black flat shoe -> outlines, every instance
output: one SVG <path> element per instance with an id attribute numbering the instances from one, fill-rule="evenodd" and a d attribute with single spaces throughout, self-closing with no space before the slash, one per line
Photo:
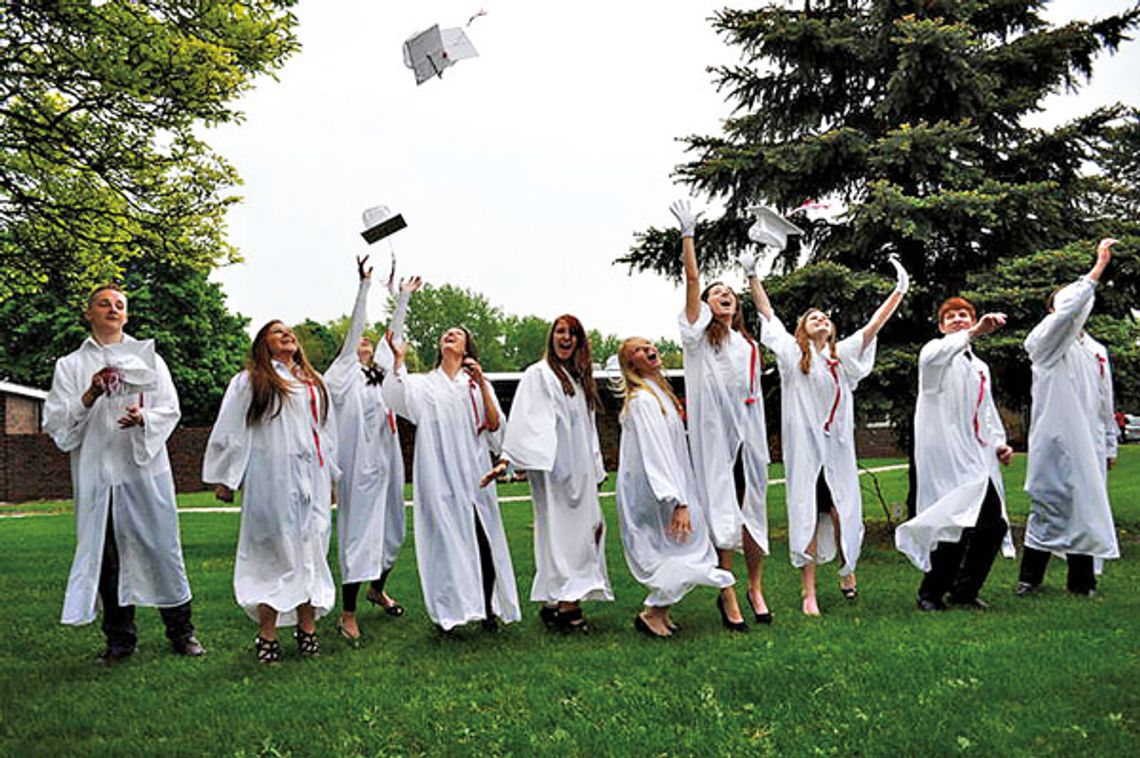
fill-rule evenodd
<path id="1" fill-rule="evenodd" d="M 721 617 L 723 626 L 730 631 L 739 632 L 748 632 L 748 625 L 742 620 L 738 622 L 734 622 L 729 619 L 725 610 L 722 596 L 718 593 L 717 600 L 717 607 Z"/>
<path id="2" fill-rule="evenodd" d="M 109 645 L 97 655 L 95 662 L 97 665 L 109 667 L 113 666 L 129 658 L 134 655 L 136 651 L 136 647 L 125 648 L 113 647 Z"/>
<path id="3" fill-rule="evenodd" d="M 1023 581 L 1018 581 L 1014 589 L 1014 594 L 1019 597 L 1024 597 L 1037 593 L 1041 585 Z"/>
<path id="4" fill-rule="evenodd" d="M 634 626 L 636 630 L 654 639 L 666 639 L 672 635 L 670 634 L 660 634 L 653 630 L 639 613 L 634 620 Z"/>
<path id="5" fill-rule="evenodd" d="M 489 633 L 498 633 L 500 629 L 497 620 L 493 617 L 489 617 L 482 620 L 480 624 L 483 630 Z"/>
<path id="6" fill-rule="evenodd" d="M 189 657 L 199 657 L 205 654 L 206 650 L 202 644 L 193 635 L 185 638 L 172 642 L 172 647 L 174 652 L 179 655 Z"/>
<path id="7" fill-rule="evenodd" d="M 840 586 L 840 592 L 845 599 L 849 601 L 853 601 L 857 599 L 858 595 L 858 591 L 857 586 L 847 588 Z"/>
<path id="8" fill-rule="evenodd" d="M 947 608 L 946 604 L 939 599 L 919 595 L 916 600 L 916 606 L 920 611 L 929 612 L 936 612 L 945 611 Z"/>
<path id="9" fill-rule="evenodd" d="M 977 597 L 966 600 L 957 599 L 951 595 L 947 597 L 947 604 L 963 609 L 981 611 L 989 608 L 989 604 Z"/>
<path id="10" fill-rule="evenodd" d="M 762 613 L 756 611 L 756 608 L 749 591 L 746 595 L 749 605 L 754 615 L 754 619 L 756 623 L 765 624 L 771 624 L 773 621 L 773 615 L 769 610 Z"/>
<path id="11" fill-rule="evenodd" d="M 556 625 L 560 631 L 572 633 L 586 633 L 592 630 L 584 618 L 581 608 L 576 608 L 568 611 L 559 611 L 557 617 Z"/>

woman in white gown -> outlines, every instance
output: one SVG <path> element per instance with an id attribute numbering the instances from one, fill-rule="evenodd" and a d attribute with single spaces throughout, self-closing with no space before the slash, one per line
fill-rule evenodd
<path id="1" fill-rule="evenodd" d="M 365 598 L 393 616 L 403 616 L 404 608 L 384 590 L 405 535 L 404 466 L 395 413 L 384 404 L 380 386 L 393 367 L 393 357 L 385 340 L 376 352 L 364 331 L 367 320 L 367 302 L 372 270 L 366 258 L 356 260 L 360 283 L 345 342 L 324 377 L 337 413 L 339 463 L 343 473 L 338 483 L 337 537 L 342 586 L 342 615 L 337 627 L 340 634 L 353 642 L 361 636 L 355 613 L 361 583 L 370 583 Z M 401 340 L 408 299 L 423 283 L 418 276 L 399 283 L 395 312 L 388 328 Z M 388 290 L 396 293 L 394 262 Z"/>
<path id="2" fill-rule="evenodd" d="M 842 560 L 839 572 L 841 594 L 850 601 L 858 597 L 855 572 L 863 537 L 862 503 L 854 441 L 854 394 L 857 384 L 873 370 L 878 332 L 894 313 L 909 285 L 909 276 L 893 255 L 890 262 L 896 267 L 897 285 L 863 328 L 837 343 L 835 326 L 824 311 L 812 307 L 798 319 L 794 333 L 789 334 L 775 313 L 749 258 L 744 261 L 754 302 L 761 317 L 761 340 L 776 356 L 781 379 L 782 412 L 781 437 L 787 482 L 786 489 L 791 563 L 801 570 L 802 612 L 812 617 L 820 615 L 816 592 L 816 566 L 833 560 L 838 552 Z"/>
<path id="3" fill-rule="evenodd" d="M 217 498 L 231 503 L 234 490 L 243 489 L 242 508 L 234 581 L 237 603 L 260 625 L 255 647 L 259 662 L 276 663 L 282 655 L 275 628 L 297 624 L 295 636 L 302 657 L 319 656 L 320 647 L 314 622 L 334 606 L 335 588 L 327 560 L 331 525 L 331 491 L 337 477 L 335 420 L 321 375 L 312 368 L 295 336 L 286 324 L 274 319 L 261 328 L 254 339 L 246 369 L 231 379 L 209 438 L 203 465 L 203 481 L 216 485 Z"/>
<path id="4" fill-rule="evenodd" d="M 431 620 L 444 631 L 480 619 L 487 630 L 498 629 L 495 616 L 507 623 L 521 619 L 513 570 L 494 487 L 480 488 L 480 479 L 489 466 L 491 451 L 499 453 L 503 429 L 500 407 L 489 382 L 484 378 L 472 336 L 462 327 L 452 327 L 441 336 L 435 368 L 426 374 L 409 375 L 404 364 L 407 343 L 395 343 L 389 333 L 388 342 L 394 356 L 394 370 L 381 387 L 385 404 L 417 426 L 413 468 L 414 532 L 417 561 L 426 608 Z"/>
<path id="5" fill-rule="evenodd" d="M 748 597 L 756 622 L 769 624 L 772 619 L 762 592 L 763 558 L 769 551 L 766 509 L 767 468 L 769 453 L 762 392 L 759 346 L 747 330 L 736 294 L 730 286 L 716 281 L 701 291 L 694 241 L 696 218 L 685 201 L 678 201 L 670 208 L 682 228 L 682 245 L 686 287 L 686 304 L 678 319 L 684 353 L 686 400 L 689 419 L 689 437 L 699 493 L 708 510 L 711 535 L 722 568 L 731 572 L 734 552 L 744 552 L 749 580 Z M 724 588 L 717 601 L 724 626 L 735 631 L 747 631 L 733 587 Z"/>
<path id="6" fill-rule="evenodd" d="M 530 600 L 544 603 L 540 615 L 546 625 L 566 631 L 588 631 L 580 605 L 581 601 L 613 600 L 605 559 L 604 542 L 605 525 L 597 493 L 598 484 L 606 478 L 594 417 L 600 402 L 592 374 L 592 357 L 587 333 L 578 318 L 566 313 L 555 319 L 549 333 L 544 358 L 526 369 L 514 397 L 502 448 L 502 460 L 483 481 L 486 486 L 510 464 L 525 471 L 531 488 L 535 514 L 534 543 L 536 570 Z"/>
<path id="7" fill-rule="evenodd" d="M 670 618 L 670 608 L 695 586 L 702 585 L 724 589 L 732 586 L 734 579 L 730 572 L 717 568 L 717 557 L 708 534 L 707 518 L 698 495 L 684 429 L 681 405 L 662 376 L 660 359 L 656 348 L 645 338 L 625 339 L 619 351 L 624 399 L 616 495 L 625 556 L 633 577 L 651 591 L 635 621 L 637 630 L 657 638 L 670 637 L 678 627 Z"/>

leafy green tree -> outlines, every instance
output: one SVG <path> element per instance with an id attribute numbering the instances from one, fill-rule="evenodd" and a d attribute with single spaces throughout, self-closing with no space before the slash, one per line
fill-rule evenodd
<path id="1" fill-rule="evenodd" d="M 179 395 L 184 425 L 200 425 L 212 423 L 229 379 L 241 369 L 248 349 L 247 318 L 229 313 L 221 286 L 208 280 L 206 274 L 192 267 L 148 258 L 137 261 L 122 277 L 129 304 L 128 334 L 140 338 L 154 338 L 158 350 L 168 364 Z M 0 304 L 0 375 L 9 380 L 42 388 L 49 387 L 56 359 L 78 348 L 90 331 L 83 317 L 88 289 L 68 291 L 46 290 L 10 297 Z"/>
<path id="2" fill-rule="evenodd" d="M 483 294 L 446 284 L 438 287 L 428 284 L 411 297 L 405 324 L 405 333 L 420 367 L 426 369 L 434 365 L 440 338 L 447 329 L 456 326 L 463 326 L 470 331 L 479 350 L 481 363 L 485 371 L 504 371 L 513 369 L 507 362 L 504 343 L 504 316 L 498 308 L 491 305 Z"/>
<path id="3" fill-rule="evenodd" d="M 550 322 L 535 316 L 506 316 L 503 320 L 503 346 L 507 370 L 520 371 L 541 359 L 545 352 L 547 337 L 551 326 Z"/>
<path id="4" fill-rule="evenodd" d="M 311 319 L 306 320 L 293 326 L 293 331 L 310 362 L 319 371 L 324 372 L 335 358 L 343 343 L 343 336 L 339 338 L 329 326 L 317 322 Z"/>
<path id="5" fill-rule="evenodd" d="M 239 181 L 232 167 L 202 141 L 200 127 L 232 122 L 240 116 L 230 105 L 258 75 L 272 72 L 298 47 L 293 31 L 292 0 L 152 0 L 148 3 L 26 0 L 7 4 L 0 16 L 0 286 L 0 297 L 51 289 L 67 291 L 126 276 L 133 263 L 147 256 L 206 270 L 218 262 L 236 259 L 236 251 L 224 241 L 224 211 L 236 198 L 225 193 Z"/>
<path id="6" fill-rule="evenodd" d="M 1111 221 L 1110 208 L 1092 207 L 1103 178 L 1086 174 L 1085 165 L 1098 159 L 1128 114 L 1122 106 L 1098 110 L 1054 129 L 1030 128 L 1023 118 L 1041 108 L 1045 97 L 1063 88 L 1075 90 L 1091 76 L 1094 56 L 1117 49 L 1140 20 L 1140 6 L 1091 23 L 1052 26 L 1041 17 L 1042 0 L 834 0 L 805 3 L 801 10 L 773 3 L 756 10 L 723 10 L 714 15 L 713 27 L 742 52 L 742 63 L 715 69 L 717 85 L 734 106 L 721 135 L 684 138 L 693 159 L 677 168 L 678 179 L 698 193 L 722 202 L 725 213 L 698 226 L 698 253 L 703 270 L 716 271 L 747 245 L 748 206 L 760 202 L 788 213 L 809 198 L 822 199 L 845 211 L 836 218 L 811 221 L 797 217 L 807 234 L 775 260 L 776 271 L 789 276 L 786 291 L 772 281 L 774 308 L 789 319 L 805 301 L 831 303 L 843 329 L 861 323 L 878 303 L 878 290 L 814 289 L 799 299 L 797 281 L 810 282 L 815 275 L 793 272 L 802 260 L 840 264 L 826 277 L 838 281 L 885 269 L 885 249 L 896 251 L 917 282 L 900 313 L 883 334 L 883 343 L 898 346 L 900 361 L 880 359 L 877 382 L 891 393 L 869 398 L 874 406 L 886 402 L 898 432 L 909 436 L 913 411 L 917 351 L 935 333 L 933 316 L 939 301 L 969 285 L 971 275 L 986 278 L 1008 256 L 1058 248 L 1081 240 L 1088 250 Z M 680 279 L 680 241 L 676 230 L 648 229 L 620 263 Z M 1007 406 L 1024 407 L 1029 385 L 1008 383 L 996 386 Z M 1122 300 L 1105 301 L 1104 314 L 1123 319 Z M 1127 145 L 1126 135 L 1115 135 L 1117 145 Z M 1128 352 L 1125 346 L 1114 344 L 1117 356 Z"/>

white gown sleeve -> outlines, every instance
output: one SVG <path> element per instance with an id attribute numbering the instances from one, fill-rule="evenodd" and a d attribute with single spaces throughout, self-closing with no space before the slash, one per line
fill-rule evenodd
<path id="1" fill-rule="evenodd" d="M 84 407 L 81 399 L 90 382 L 90 377 L 78 377 L 73 370 L 66 366 L 63 361 L 58 361 L 55 366 L 52 383 L 43 408 L 43 431 L 49 435 L 61 451 L 69 452 L 79 447 L 83 440 L 90 415 L 91 409 Z"/>
<path id="2" fill-rule="evenodd" d="M 493 454 L 497 456 L 501 454 L 503 447 L 503 442 L 507 426 L 507 420 L 492 386 L 490 384 L 488 379 L 489 394 L 498 413 L 500 421 L 499 426 L 495 431 L 485 430 L 490 450 Z"/>
<path id="3" fill-rule="evenodd" d="M 553 398 L 549 396 L 549 385 L 541 367 L 536 365 L 524 373 L 513 399 L 508 426 L 503 439 L 503 455 L 516 467 L 523 470 L 552 472 L 557 450 L 556 417 Z"/>
<path id="4" fill-rule="evenodd" d="M 140 409 L 145 420 L 142 427 L 132 427 L 123 431 L 131 435 L 132 456 L 137 465 L 144 466 L 151 462 L 165 447 L 166 442 L 181 418 L 178 397 L 167 365 L 161 357 L 156 355 L 157 386 L 154 391 L 143 393 L 143 407 Z"/>
<path id="5" fill-rule="evenodd" d="M 654 397 L 643 390 L 634 395 L 627 410 L 627 419 L 634 428 L 641 457 L 641 462 L 654 497 L 665 506 L 672 507 L 685 503 L 684 472 L 677 469 L 686 462 L 676 460 L 676 456 L 668 434 L 667 421 Z"/>
<path id="6" fill-rule="evenodd" d="M 1044 366 L 1050 366 L 1058 361 L 1080 332 L 1091 310 L 1095 285 L 1087 276 L 1082 278 L 1060 290 L 1054 298 L 1054 312 L 1046 316 L 1028 335 L 1025 342 L 1025 348 L 1032 362 Z"/>
<path id="7" fill-rule="evenodd" d="M 396 307 L 387 329 L 393 333 L 393 338 L 397 341 L 403 340 L 404 334 L 404 328 L 410 295 L 411 293 L 401 291 L 396 297 Z"/>
<path id="8" fill-rule="evenodd" d="M 777 358 L 782 361 L 798 361 L 801 354 L 800 348 L 793 335 L 788 332 L 778 317 L 774 313 L 770 319 L 760 315 L 761 324 L 760 335 L 761 343 L 776 354 Z"/>
<path id="9" fill-rule="evenodd" d="M 358 291 L 346 336 L 341 348 L 333 362 L 326 371 L 323 378 L 329 391 L 338 402 L 347 388 L 351 372 L 359 371 L 359 359 L 356 351 L 365 328 L 367 317 L 367 299 L 371 281 L 363 278 L 359 284 Z"/>
<path id="10" fill-rule="evenodd" d="M 383 402 L 393 411 L 414 424 L 418 424 L 421 416 L 420 411 L 420 395 L 423 391 L 422 385 L 426 378 L 422 376 L 413 376 L 408 373 L 406 365 L 402 365 L 398 371 L 389 374 L 383 383 L 381 391 Z"/>
<path id="11" fill-rule="evenodd" d="M 208 441 L 203 461 L 202 480 L 210 484 L 222 484 L 232 490 L 240 488 L 250 456 L 252 432 L 246 421 L 246 414 L 250 406 L 252 395 L 247 372 L 243 371 L 234 377 L 228 386 Z"/>
<path id="12" fill-rule="evenodd" d="M 1106 353 L 1105 368 L 1105 376 L 1106 392 L 1105 403 L 1101 412 L 1102 418 L 1106 431 L 1106 458 L 1118 458 L 1118 448 L 1119 428 L 1114 418 L 1115 404 L 1111 370 L 1111 366 Z"/>
<path id="13" fill-rule="evenodd" d="M 841 366 L 843 371 L 851 381 L 855 383 L 867 377 L 873 371 L 877 349 L 877 336 L 864 348 L 863 330 L 861 329 L 837 344 L 837 354 L 841 362 Z"/>
<path id="14" fill-rule="evenodd" d="M 678 317 L 678 321 L 682 344 L 685 349 L 690 350 L 699 344 L 705 331 L 712 319 L 712 314 L 708 304 L 702 301 L 699 306 L 697 320 L 690 324 L 685 309 L 681 311 Z"/>
<path id="15" fill-rule="evenodd" d="M 938 339 L 932 340 L 923 347 L 919 355 L 919 378 L 920 384 L 919 391 L 928 393 L 939 392 L 941 388 L 945 371 L 953 359 L 966 350 L 970 344 L 970 336 L 966 330 L 962 330 Z"/>

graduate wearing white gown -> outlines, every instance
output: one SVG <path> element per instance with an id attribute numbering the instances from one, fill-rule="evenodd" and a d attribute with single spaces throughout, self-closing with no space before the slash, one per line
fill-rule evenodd
<path id="1" fill-rule="evenodd" d="M 545 359 L 527 368 L 516 391 L 504 437 L 501 462 L 491 475 L 496 475 L 509 463 L 526 473 L 531 489 L 535 512 L 534 542 L 536 571 L 529 599 L 545 604 L 541 616 L 548 625 L 571 631 L 586 631 L 580 601 L 613 600 L 605 559 L 605 525 L 598 498 L 598 486 L 606 477 L 593 413 L 600 402 L 593 382 L 591 353 L 587 335 L 579 320 L 568 314 L 556 318 L 548 335 Z"/>
<path id="2" fill-rule="evenodd" d="M 167 366 L 155 352 L 152 340 L 138 341 L 121 331 L 127 320 L 127 298 L 115 287 L 103 287 L 92 293 L 85 316 L 92 326 L 92 335 L 74 352 L 58 360 L 43 411 L 43 429 L 62 451 L 70 453 L 77 542 L 64 601 L 61 623 L 79 626 L 93 621 L 102 598 L 107 646 L 99 658 L 109 664 L 134 653 L 137 640 L 134 605 L 158 607 L 176 653 L 199 656 L 203 650 L 193 635 L 190 606 L 191 593 L 183 561 L 173 479 L 165 444 L 180 419 L 178 399 Z"/>
<path id="3" fill-rule="evenodd" d="M 1027 595 L 1041 585 L 1050 555 L 1068 558 L 1068 590 L 1079 594 L 1092 594 L 1104 560 L 1120 557 L 1107 488 L 1106 473 L 1116 457 L 1118 429 L 1115 423 L 1111 371 L 1106 349 L 1082 330 L 1094 304 L 1094 291 L 1111 255 L 1112 239 L 1104 239 L 1098 247 L 1098 260 L 1089 274 L 1055 293 L 1051 312 L 1030 332 L 1024 344 L 1033 366 L 1032 409 L 1029 436 L 1029 453 L 1025 489 L 1031 500 L 1017 594 Z"/>
<path id="4" fill-rule="evenodd" d="M 925 611 L 945 610 L 944 596 L 957 605 L 985 607 L 977 596 L 1000 547 L 1007 558 L 1014 555 L 1008 524 L 1000 464 L 1008 465 L 1013 455 L 992 397 L 989 367 L 971 351 L 971 340 L 992 332 L 1005 323 L 1005 314 L 990 313 L 977 320 L 972 304 L 960 298 L 951 298 L 939 310 L 939 329 L 944 336 L 926 343 L 919 355 L 919 392 L 915 416 L 916 516 L 898 527 L 895 534 L 896 547 L 926 574 L 918 593 L 918 607 Z"/>
<path id="5" fill-rule="evenodd" d="M 790 560 L 800 570 L 804 614 L 819 615 L 816 587 L 815 566 L 835 559 L 838 550 L 843 559 L 839 571 L 841 593 L 851 601 L 857 597 L 855 571 L 864 533 L 861 495 L 855 449 L 854 390 L 874 367 L 878 333 L 897 308 L 909 286 L 909 277 L 896 257 L 890 257 L 897 271 L 897 286 L 860 330 L 836 343 L 835 327 L 826 313 L 813 307 L 798 320 L 794 334 L 789 333 L 773 310 L 759 278 L 751 271 L 752 259 L 747 259 L 750 287 L 761 318 L 761 340 L 776 356 L 781 379 L 782 424 L 781 441 L 787 479 L 786 496 L 788 515 Z"/>
<path id="6" fill-rule="evenodd" d="M 480 479 L 489 466 L 491 452 L 499 453 L 503 430 L 498 402 L 490 385 L 483 377 L 470 335 L 461 327 L 454 327 L 441 336 L 438 366 L 427 374 L 409 375 L 403 362 L 407 344 L 394 345 L 395 371 L 384 382 L 382 392 L 388 406 L 417 426 L 413 469 L 414 529 L 417 560 L 426 609 L 431 620 L 445 631 L 481 619 L 485 628 L 496 628 L 495 616 L 504 622 L 515 622 L 521 618 L 513 569 L 494 487 L 480 488 Z"/>
<path id="7" fill-rule="evenodd" d="M 242 489 L 242 508 L 233 587 L 237 602 L 260 627 L 255 646 L 259 662 L 271 663 L 281 659 L 276 627 L 295 625 L 299 652 L 306 657 L 320 654 L 314 623 L 335 604 L 335 587 L 327 559 L 331 530 L 331 499 L 333 482 L 338 478 L 335 417 L 319 374 L 313 370 L 291 330 L 280 321 L 270 321 L 258 333 L 253 342 L 249 367 L 231 379 L 209 438 L 203 462 L 203 481 L 215 484 L 218 498 L 231 502 L 234 490 Z M 268 391 L 259 410 L 256 389 L 263 380 Z"/>
<path id="8" fill-rule="evenodd" d="M 666 387 L 656 347 L 642 338 L 627 338 L 619 352 L 625 399 L 621 420 L 622 427 L 616 493 L 624 550 L 630 571 L 636 579 L 651 591 L 634 623 L 638 630 L 655 637 L 669 637 L 677 627 L 669 616 L 670 607 L 696 586 L 729 587 L 735 582 L 730 572 L 717 568 L 717 558 L 708 534 L 707 520 L 697 489 L 678 401 Z"/>
<path id="9" fill-rule="evenodd" d="M 744 326 L 742 310 L 732 287 L 716 281 L 701 291 L 694 241 L 696 218 L 685 201 L 676 201 L 670 209 L 681 227 L 687 302 L 678 319 L 684 353 L 685 389 L 690 443 L 699 494 L 707 510 L 711 534 L 721 568 L 731 572 L 734 551 L 744 551 L 749 579 L 748 599 L 757 622 L 770 623 L 772 619 L 762 592 L 763 558 L 769 551 L 766 509 L 767 468 L 769 453 L 761 384 L 760 348 Z M 717 601 L 726 627 L 736 631 L 747 631 L 734 588 L 726 587 Z"/>
<path id="10" fill-rule="evenodd" d="M 342 472 L 337 488 L 337 520 L 338 554 L 342 583 L 343 613 L 337 629 L 349 640 L 357 640 L 360 634 L 356 619 L 356 604 L 360 583 L 371 582 L 365 598 L 394 615 L 402 615 L 404 609 L 383 590 L 404 539 L 406 519 L 404 501 L 404 466 L 395 414 L 382 400 L 381 383 L 393 368 L 393 357 L 386 341 L 380 340 L 373 362 L 373 346 L 364 333 L 372 268 L 364 268 L 367 258 L 357 259 L 360 283 L 345 342 L 324 377 L 336 411 L 338 435 L 338 462 Z M 402 339 L 403 323 L 409 297 L 422 283 L 418 277 L 400 282 L 395 311 L 390 327 L 396 339 Z"/>

